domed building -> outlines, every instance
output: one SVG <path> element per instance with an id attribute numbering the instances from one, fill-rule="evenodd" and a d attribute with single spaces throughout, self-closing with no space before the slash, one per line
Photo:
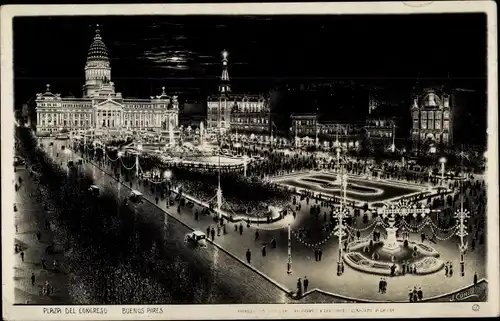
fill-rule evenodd
<path id="1" fill-rule="evenodd" d="M 123 131 L 135 132 L 144 131 L 167 132 L 172 128 L 178 128 L 179 103 L 176 96 L 170 96 L 165 93 L 164 86 L 160 95 L 152 96 L 148 99 L 129 99 L 123 98 L 121 92 L 116 92 L 114 84 L 111 80 L 111 69 L 107 47 L 103 41 L 99 30 L 97 27 L 93 41 L 89 48 L 85 68 L 85 83 L 82 89 L 82 98 L 66 97 L 51 92 L 50 85 L 46 85 L 46 91 L 36 95 L 37 133 L 52 133 L 64 130 L 77 131 L 83 130 L 87 131 L 91 130 L 98 135 L 104 132 L 111 134 L 123 133 Z"/>

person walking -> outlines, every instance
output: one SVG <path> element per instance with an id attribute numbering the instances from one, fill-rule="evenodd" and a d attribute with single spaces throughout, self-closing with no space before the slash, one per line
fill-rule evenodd
<path id="1" fill-rule="evenodd" d="M 322 250 L 320 249 L 318 249 L 318 261 L 321 261 L 322 257 Z"/>
<path id="2" fill-rule="evenodd" d="M 22 262 L 24 262 L 24 251 L 22 251 L 21 250 L 20 255 Z"/>
<path id="3" fill-rule="evenodd" d="M 46 264 L 45 263 L 46 261 L 44 257 L 42 257 L 41 260 L 42 268 L 45 269 L 46 269 Z"/>
<path id="4" fill-rule="evenodd" d="M 318 261 L 319 253 L 318 254 L 319 251 L 316 247 L 314 250 L 315 261 Z"/>
<path id="5" fill-rule="evenodd" d="M 209 225 L 206 230 L 206 234 L 208 238 L 209 237 L 211 228 Z"/>
<path id="6" fill-rule="evenodd" d="M 41 232 L 39 231 L 37 231 L 36 236 L 38 241 L 42 240 L 41 239 Z"/>
<path id="7" fill-rule="evenodd" d="M 212 227 L 210 233 L 211 231 L 211 238 L 213 242 L 214 240 L 215 235 L 215 231 L 214 227 Z"/>
<path id="8" fill-rule="evenodd" d="M 306 293 L 308 288 L 309 283 L 309 279 L 308 281 L 307 276 L 304 276 L 303 284 L 304 292 L 305 293 Z"/>
<path id="9" fill-rule="evenodd" d="M 266 255 L 266 247 L 265 243 L 262 247 L 262 256 L 265 257 Z"/>
<path id="10" fill-rule="evenodd" d="M 475 288 L 478 282 L 478 278 L 477 273 L 476 271 L 473 278 L 473 284 L 474 288 Z"/>
<path id="11" fill-rule="evenodd" d="M 257 229 L 255 232 L 255 241 L 259 240 L 259 232 Z"/>
<path id="12" fill-rule="evenodd" d="M 298 278 L 297 283 L 297 296 L 299 296 L 299 298 L 302 294 L 302 282 L 300 278 Z"/>
<path id="13" fill-rule="evenodd" d="M 247 263 L 250 264 L 251 262 L 251 254 L 250 249 L 247 249 L 246 254 Z"/>
<path id="14" fill-rule="evenodd" d="M 271 244 L 272 248 L 276 248 L 276 239 L 273 237 L 271 241 Z"/>
<path id="15" fill-rule="evenodd" d="M 241 236 L 243 232 L 243 226 L 241 222 L 239 226 L 239 232 Z"/>
<path id="16" fill-rule="evenodd" d="M 422 287 L 419 287 L 417 292 L 417 296 L 419 301 L 422 301 L 423 297 L 423 292 L 421 288 Z"/>
<path id="17" fill-rule="evenodd" d="M 35 279 L 35 275 L 33 272 L 31 275 L 31 282 L 33 287 L 35 285 L 36 277 Z"/>

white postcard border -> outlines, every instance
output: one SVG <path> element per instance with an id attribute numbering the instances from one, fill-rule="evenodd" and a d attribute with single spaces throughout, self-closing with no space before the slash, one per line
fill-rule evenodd
<path id="1" fill-rule="evenodd" d="M 340 318 L 438 317 L 467 317 L 494 316 L 499 314 L 499 268 L 499 263 L 498 158 L 498 115 L 497 28 L 496 3 L 491 1 L 419 1 L 421 2 L 335 3 L 199 4 L 134 4 L 112 5 L 32 5 L 20 6 L 14 5 L 1 7 L 0 27 L 1 35 L 1 142 L 2 222 L 2 290 L 3 317 L 8 320 L 122 320 L 149 319 L 153 320 L 168 319 L 228 319 L 311 318 Z M 488 244 L 487 266 L 488 288 L 488 302 L 482 303 L 465 302 L 455 303 L 426 303 L 412 304 L 408 303 L 344 304 L 279 304 L 257 305 L 248 304 L 230 305 L 195 305 L 95 306 L 106 310 L 105 314 L 95 314 L 78 313 L 78 309 L 92 306 L 56 306 L 62 308 L 73 308 L 77 313 L 47 314 L 43 312 L 43 306 L 13 306 L 13 248 L 14 223 L 12 203 L 14 174 L 12 164 L 14 146 L 13 81 L 13 16 L 112 15 L 228 15 L 237 14 L 254 15 L 277 14 L 394 14 L 446 13 L 483 12 L 487 14 L 488 42 L 488 141 L 486 179 L 488 204 L 487 208 Z M 162 307 L 162 314 L 122 314 L 122 307 L 141 308 L 149 307 Z"/>

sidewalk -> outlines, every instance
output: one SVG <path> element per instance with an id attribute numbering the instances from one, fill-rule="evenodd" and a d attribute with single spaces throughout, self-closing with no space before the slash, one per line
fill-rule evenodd
<path id="1" fill-rule="evenodd" d="M 45 228 L 45 220 L 47 216 L 43 208 L 44 200 L 38 186 L 29 175 L 24 168 L 16 171 L 16 181 L 22 176 L 23 182 L 16 194 L 16 201 L 17 211 L 14 215 L 17 228 L 15 235 L 15 241 L 24 253 L 24 263 L 19 253 L 14 253 L 14 278 L 15 294 L 14 303 L 19 304 L 64 304 L 71 303 L 68 291 L 68 277 L 62 272 L 54 272 L 53 267 L 53 261 L 57 259 L 60 271 L 64 258 L 62 253 L 57 253 L 50 255 L 45 254 L 46 247 L 53 242 L 53 234 L 50 230 Z M 52 288 L 51 296 L 43 295 L 41 290 L 47 280 Z M 47 270 L 42 269 L 41 257 L 45 257 Z M 32 285 L 31 276 L 34 272 L 36 284 Z M 41 231 L 41 240 L 37 240 L 37 231 Z"/>

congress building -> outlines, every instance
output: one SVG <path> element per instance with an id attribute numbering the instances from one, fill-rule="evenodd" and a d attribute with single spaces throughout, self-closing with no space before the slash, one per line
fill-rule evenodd
<path id="1" fill-rule="evenodd" d="M 50 85 L 47 85 L 45 93 L 36 94 L 36 126 L 37 134 L 59 132 L 63 130 L 91 130 L 97 134 L 105 132 L 111 133 L 151 131 L 167 133 L 171 128 L 178 128 L 179 103 L 176 96 L 167 96 L 164 86 L 160 95 L 152 96 L 148 99 L 125 99 L 120 92 L 116 92 L 114 84 L 111 80 L 111 68 L 107 48 L 101 37 L 98 27 L 93 41 L 89 49 L 85 69 L 85 82 L 83 89 L 82 98 L 66 97 L 51 92 Z"/>

